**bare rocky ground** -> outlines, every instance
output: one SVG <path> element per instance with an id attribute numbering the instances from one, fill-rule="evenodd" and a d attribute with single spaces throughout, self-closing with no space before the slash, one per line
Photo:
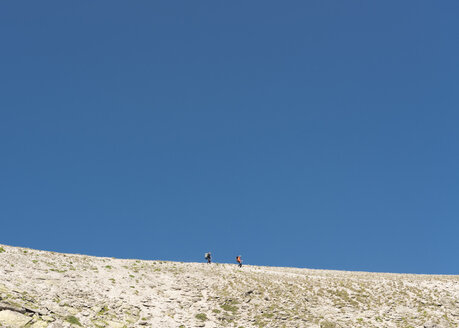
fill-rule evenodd
<path id="1" fill-rule="evenodd" d="M 325 328 L 342 327 L 424 327 L 428 328 L 459 327 L 459 276 L 392 274 L 246 266 L 241 269 L 231 264 L 178 263 L 174 262 L 129 260 L 57 253 L 0 245 L 0 327 L 11 327 L 55 328 L 62 327 L 109 327 L 113 328 L 134 327 L 209 327 L 321 327 Z"/>

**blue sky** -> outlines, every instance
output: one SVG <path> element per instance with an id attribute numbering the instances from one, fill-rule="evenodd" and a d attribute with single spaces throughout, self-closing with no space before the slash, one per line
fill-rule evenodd
<path id="1" fill-rule="evenodd" d="M 203 262 L 203 252 L 212 251 L 217 262 L 232 262 L 238 253 L 249 264 L 352 270 L 458 274 L 459 190 L 459 26 L 457 1 L 289 1 L 207 2 L 185 1 L 81 1 L 1 2 L 0 8 L 0 243 L 56 251 L 118 257 Z"/>

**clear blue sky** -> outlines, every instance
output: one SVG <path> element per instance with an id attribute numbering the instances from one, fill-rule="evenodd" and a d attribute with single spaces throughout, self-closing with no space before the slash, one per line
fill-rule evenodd
<path id="1" fill-rule="evenodd" d="M 240 253 L 247 264 L 353 270 L 458 274 L 459 183 L 459 1 L 184 1 L 1 1 L 0 12 L 0 243 L 56 251 L 118 257 L 202 262 L 204 252 L 211 250 L 216 261 L 231 262 Z"/>

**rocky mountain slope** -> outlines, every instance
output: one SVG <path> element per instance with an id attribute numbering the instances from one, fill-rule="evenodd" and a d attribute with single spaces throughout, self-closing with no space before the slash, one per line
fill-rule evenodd
<path id="1" fill-rule="evenodd" d="M 172 262 L 128 260 L 49 252 L 0 245 L 0 327 L 13 327 L 53 328 L 62 327 L 110 327 L 114 328 L 133 327 L 208 327 L 380 327 L 459 327 L 459 276 L 444 276 L 372 273 L 248 266 L 241 268 L 231 264 L 179 263 Z"/>

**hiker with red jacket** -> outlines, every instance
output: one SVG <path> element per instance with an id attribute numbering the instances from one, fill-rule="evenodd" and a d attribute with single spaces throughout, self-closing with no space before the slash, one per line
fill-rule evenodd
<path id="1" fill-rule="evenodd" d="M 241 257 L 239 254 L 236 258 L 236 262 L 237 261 L 240 268 L 242 267 L 242 262 Z"/>

